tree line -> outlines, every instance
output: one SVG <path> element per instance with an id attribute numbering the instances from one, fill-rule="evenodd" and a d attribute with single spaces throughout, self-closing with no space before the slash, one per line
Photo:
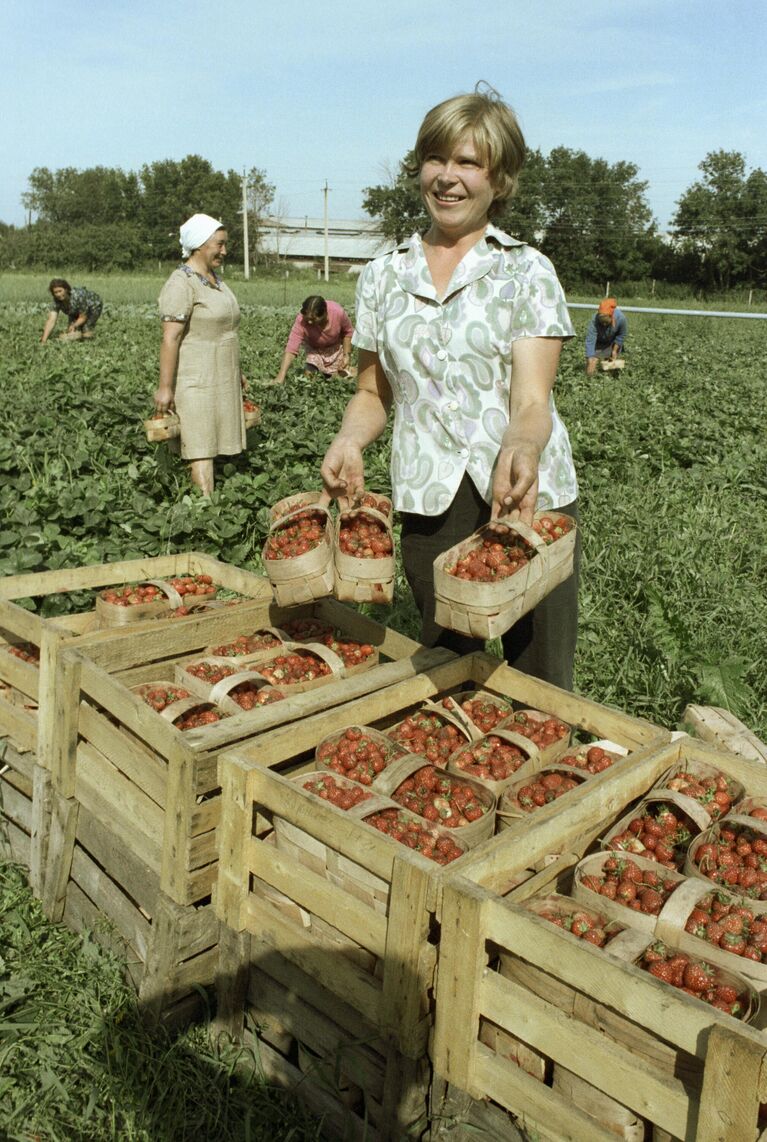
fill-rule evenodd
<path id="1" fill-rule="evenodd" d="M 45 268 L 76 266 L 91 270 L 126 270 L 158 262 L 179 261 L 179 225 L 195 212 L 205 212 L 226 222 L 232 244 L 242 250 L 243 233 L 243 175 L 233 170 L 217 172 L 209 161 L 195 154 L 180 160 L 164 160 L 145 165 L 137 173 L 99 166 L 80 170 L 70 167 L 53 170 L 43 166 L 32 171 L 21 203 L 35 220 L 23 228 L 0 224 L 0 267 Z M 262 169 L 254 167 L 245 174 L 250 247 L 255 259 L 258 249 L 260 225 L 273 200 L 275 189 Z"/>
<path id="2" fill-rule="evenodd" d="M 736 287 L 767 288 L 767 174 L 759 168 L 748 170 L 745 157 L 739 152 L 719 150 L 709 153 L 699 165 L 700 176 L 680 197 L 667 234 L 661 234 L 647 202 L 648 183 L 639 179 L 636 164 L 595 159 L 581 151 L 557 146 L 547 156 L 538 150 L 529 151 L 516 196 L 508 202 L 497 224 L 512 235 L 537 246 L 552 259 L 565 286 L 572 289 L 582 283 L 635 281 L 650 278 L 715 291 Z M 241 254 L 243 237 L 242 174 L 218 171 L 203 157 L 190 155 L 183 159 L 155 161 L 134 172 L 99 166 L 83 170 L 35 168 L 21 201 L 34 219 L 25 228 L 0 224 L 0 268 L 80 267 L 91 270 L 125 270 L 179 259 L 178 226 L 190 214 L 200 210 L 225 220 L 233 248 Z M 415 181 L 407 175 L 407 154 L 388 183 L 365 188 L 363 202 L 366 213 L 380 221 L 385 237 L 397 242 L 428 223 Z M 264 170 L 253 166 L 246 176 L 250 261 L 267 260 L 259 249 L 259 233 L 276 193 Z"/>
<path id="3" fill-rule="evenodd" d="M 725 290 L 736 286 L 767 287 L 767 174 L 758 168 L 748 172 L 743 154 L 719 150 L 708 154 L 698 167 L 701 176 L 681 195 L 667 235 L 661 235 L 646 200 L 647 182 L 639 180 L 637 166 L 629 162 L 610 163 L 589 157 L 585 152 L 558 146 L 546 156 L 536 149 L 528 153 L 515 197 L 509 200 L 496 223 L 511 235 L 534 245 L 551 258 L 563 283 L 570 289 L 582 282 L 625 281 L 650 278 L 714 290 Z M 406 174 L 412 157 L 406 154 L 389 183 L 367 188 L 363 204 L 368 214 L 380 218 L 387 237 L 398 242 L 429 223 L 414 180 Z"/>

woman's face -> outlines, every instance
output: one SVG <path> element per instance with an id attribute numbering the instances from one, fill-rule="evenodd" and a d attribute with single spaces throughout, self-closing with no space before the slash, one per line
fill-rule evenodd
<path id="1" fill-rule="evenodd" d="M 459 236 L 484 228 L 488 219 L 488 212 L 495 196 L 488 169 L 481 161 L 470 133 L 466 133 L 458 141 L 450 153 L 433 153 L 426 156 L 420 171 L 420 191 L 427 209 L 435 225 L 444 232 Z"/>
<path id="2" fill-rule="evenodd" d="M 222 228 L 215 231 L 213 235 L 198 249 L 197 253 L 201 256 L 209 270 L 219 269 L 227 255 L 228 232 Z"/>
<path id="3" fill-rule="evenodd" d="M 58 286 L 53 288 L 52 293 L 53 297 L 58 301 L 64 301 L 68 298 L 68 293 L 66 289 L 62 286 Z"/>

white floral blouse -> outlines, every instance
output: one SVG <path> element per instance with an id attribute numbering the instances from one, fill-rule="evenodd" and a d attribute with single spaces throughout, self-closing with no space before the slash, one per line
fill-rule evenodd
<path id="1" fill-rule="evenodd" d="M 466 471 L 485 500 L 491 503 L 493 469 L 508 422 L 512 343 L 520 337 L 572 337 L 574 332 L 562 290 L 551 262 L 539 252 L 488 224 L 485 234 L 457 266 L 442 302 L 436 294 L 418 233 L 401 248 L 378 258 L 364 267 L 357 288 L 354 345 L 377 353 L 392 390 L 395 407 L 391 465 L 393 499 L 396 509 L 431 516 L 447 510 Z M 552 395 L 550 402 L 553 428 L 540 462 L 538 509 L 562 507 L 577 499 L 577 484 L 568 432 L 557 414 Z"/>

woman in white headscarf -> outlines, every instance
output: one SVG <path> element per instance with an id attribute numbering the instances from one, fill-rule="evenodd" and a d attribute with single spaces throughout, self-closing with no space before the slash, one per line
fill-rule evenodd
<path id="1" fill-rule="evenodd" d="M 236 455 L 247 446 L 242 400 L 246 382 L 240 370 L 238 334 L 240 312 L 236 298 L 217 273 L 226 257 L 227 233 L 223 223 L 205 214 L 195 214 L 179 228 L 183 262 L 171 275 L 161 290 L 159 301 L 163 332 L 160 354 L 160 382 L 154 398 L 157 415 L 175 409 L 180 420 L 180 455 L 191 463 L 191 479 L 205 496 L 210 496 L 214 485 L 213 462 L 216 455 Z"/>

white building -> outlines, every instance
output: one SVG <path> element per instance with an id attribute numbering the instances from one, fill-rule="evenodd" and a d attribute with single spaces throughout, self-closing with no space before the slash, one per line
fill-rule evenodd
<path id="1" fill-rule="evenodd" d="M 392 240 L 385 239 L 378 222 L 370 219 L 328 220 L 326 241 L 324 219 L 305 217 L 267 217 L 260 228 L 259 248 L 262 252 L 277 256 L 286 262 L 297 266 L 322 265 L 326 254 L 337 269 L 341 264 L 351 268 L 358 268 L 379 254 L 394 248 Z"/>

